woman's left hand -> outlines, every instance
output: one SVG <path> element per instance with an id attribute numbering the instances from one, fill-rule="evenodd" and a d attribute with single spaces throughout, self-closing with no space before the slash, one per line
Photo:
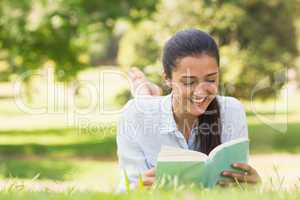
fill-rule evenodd
<path id="1" fill-rule="evenodd" d="M 234 186 L 237 182 L 240 183 L 256 184 L 261 182 L 261 179 L 259 175 L 255 169 L 249 165 L 245 163 L 235 163 L 231 166 L 237 169 L 243 170 L 244 172 L 239 173 L 231 171 L 226 170 L 222 172 L 222 175 L 228 177 L 232 178 L 233 179 L 226 180 L 222 180 L 218 182 L 219 185 L 224 187 L 229 186 L 234 184 Z"/>

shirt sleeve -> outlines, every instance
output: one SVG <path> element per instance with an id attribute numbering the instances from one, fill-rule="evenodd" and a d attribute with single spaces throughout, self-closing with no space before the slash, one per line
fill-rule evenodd
<path id="1" fill-rule="evenodd" d="M 237 133 L 241 134 L 237 136 L 239 137 L 248 138 L 248 128 L 246 115 L 243 105 L 240 105 L 239 114 L 238 113 L 240 120 L 241 118 L 241 123 L 240 130 L 237 130 Z"/>
<path id="2" fill-rule="evenodd" d="M 228 142 L 228 141 L 240 138 L 248 138 L 248 129 L 246 116 L 245 112 L 244 107 L 240 101 L 232 97 L 226 97 L 226 100 L 223 106 L 223 111 L 222 117 L 224 118 L 223 120 L 223 124 L 222 131 L 223 137 L 222 135 L 223 141 L 221 142 Z"/>
<path id="3" fill-rule="evenodd" d="M 121 180 L 117 189 L 120 193 L 126 191 L 126 182 L 125 173 L 127 174 L 130 185 L 130 189 L 132 189 L 136 186 L 138 181 L 138 177 L 144 173 L 148 168 L 146 161 L 145 156 L 138 142 L 138 133 L 140 128 L 138 124 L 138 120 L 134 112 L 135 112 L 134 106 L 132 100 L 126 105 L 126 106 L 119 119 L 117 127 L 117 152 L 120 170 L 121 170 Z"/>

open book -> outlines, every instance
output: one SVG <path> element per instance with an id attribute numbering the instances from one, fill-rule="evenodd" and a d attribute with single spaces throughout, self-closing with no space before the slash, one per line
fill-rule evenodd
<path id="1" fill-rule="evenodd" d="M 156 171 L 156 175 L 158 182 L 163 181 L 168 184 L 172 181 L 177 181 L 177 184 L 192 184 L 201 185 L 205 187 L 211 187 L 215 185 L 221 179 L 227 178 L 220 175 L 224 170 L 228 170 L 240 172 L 240 170 L 232 168 L 231 165 L 236 162 L 248 163 L 249 153 L 249 142 L 247 138 L 240 138 L 220 145 L 213 149 L 208 156 L 203 153 L 195 151 L 166 146 L 162 146 L 161 150 L 158 157 Z"/>

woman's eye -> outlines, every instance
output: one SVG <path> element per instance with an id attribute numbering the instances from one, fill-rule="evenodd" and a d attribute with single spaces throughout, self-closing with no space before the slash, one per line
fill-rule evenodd
<path id="1" fill-rule="evenodd" d="M 215 83 L 215 80 L 207 80 L 207 82 L 211 83 Z"/>
<path id="2" fill-rule="evenodd" d="M 192 82 L 183 82 L 184 85 L 188 86 L 189 85 L 193 85 L 194 83 L 194 81 L 190 81 Z"/>

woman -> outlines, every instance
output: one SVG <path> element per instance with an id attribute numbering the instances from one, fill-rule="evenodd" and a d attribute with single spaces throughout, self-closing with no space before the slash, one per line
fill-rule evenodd
<path id="1" fill-rule="evenodd" d="M 171 146 L 198 151 L 208 154 L 214 148 L 220 144 L 235 139 L 242 137 L 248 137 L 248 133 L 245 113 L 242 104 L 234 98 L 217 96 L 219 80 L 219 51 L 214 39 L 207 34 L 199 30 L 193 29 L 189 29 L 178 32 L 166 42 L 163 53 L 163 65 L 164 71 L 163 75 L 167 85 L 172 89 L 171 95 L 163 96 L 152 96 L 160 93 L 160 89 L 146 80 L 141 72 L 137 71 L 133 71 L 131 76 L 134 81 L 135 93 L 140 95 L 128 102 L 124 109 L 119 121 L 117 139 L 119 163 L 121 168 L 127 172 L 131 188 L 135 188 L 140 174 L 143 178 L 143 182 L 145 186 L 152 186 L 155 181 L 155 168 L 158 154 L 162 145 L 166 145 Z M 242 169 L 245 173 L 236 173 L 229 171 L 223 171 L 223 175 L 232 178 L 218 183 L 222 186 L 227 186 L 236 182 L 258 183 L 260 178 L 256 170 L 246 163 L 235 163 L 232 165 L 236 168 Z M 124 177 L 121 186 L 121 190 L 125 188 Z"/>

